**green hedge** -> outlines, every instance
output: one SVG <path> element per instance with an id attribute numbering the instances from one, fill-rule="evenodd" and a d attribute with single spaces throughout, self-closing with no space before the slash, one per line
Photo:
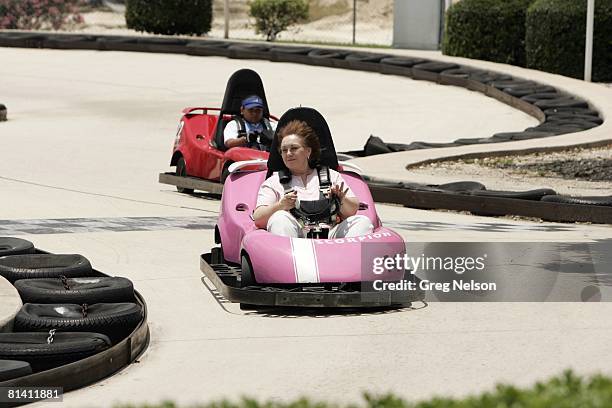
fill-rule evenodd
<path id="1" fill-rule="evenodd" d="M 590 378 L 582 378 L 567 370 L 565 373 L 542 383 L 537 383 L 532 387 L 524 389 L 506 385 L 498 385 L 494 391 L 464 398 L 449 398 L 437 397 L 429 400 L 414 403 L 406 401 L 393 395 L 373 396 L 366 394 L 364 402 L 360 404 L 342 405 L 336 403 L 314 402 L 305 398 L 287 402 L 272 401 L 264 402 L 248 399 L 238 402 L 222 401 L 190 406 L 204 408 L 573 408 L 577 407 L 608 408 L 612 399 L 612 382 L 610 378 L 598 375 Z M 117 408 L 178 408 L 172 401 L 159 404 L 149 405 L 116 405 Z M 409 378 L 405 387 L 410 390 Z"/>
<path id="2" fill-rule="evenodd" d="M 526 47 L 527 55 L 527 67 L 559 74 L 576 78 L 584 78 L 584 61 L 587 0 L 537 0 L 529 9 L 527 15 Z M 596 0 L 594 30 L 592 80 L 597 81 L 612 81 L 612 0 Z"/>
<path id="3" fill-rule="evenodd" d="M 128 28 L 152 33 L 169 35 L 180 34 L 189 34 L 200 35 L 210 31 L 212 19 L 212 0 L 127 0 L 125 17 Z"/>
<path id="4" fill-rule="evenodd" d="M 525 17 L 527 9 L 534 0 L 463 0 L 450 7 L 446 15 L 445 33 L 442 45 L 442 52 L 447 55 L 457 56 L 506 63 L 525 67 Z"/>

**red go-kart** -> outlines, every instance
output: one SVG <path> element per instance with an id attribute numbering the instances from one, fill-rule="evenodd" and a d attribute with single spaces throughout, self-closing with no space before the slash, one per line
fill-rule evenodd
<path id="1" fill-rule="evenodd" d="M 240 108 L 243 99 L 250 95 L 257 95 L 261 97 L 264 103 L 263 117 L 273 121 L 279 121 L 276 117 L 270 115 L 267 101 L 261 77 L 254 71 L 249 69 L 240 69 L 229 78 L 221 108 L 195 107 L 184 108 L 174 143 L 170 166 L 176 166 L 175 172 L 161 173 L 158 178 L 161 183 L 175 185 L 180 193 L 191 193 L 195 190 L 201 190 L 219 194 L 222 190 L 222 185 L 229 172 L 228 168 L 233 162 L 258 159 L 268 160 L 269 152 L 243 147 L 236 147 L 229 149 L 225 148 L 223 131 L 225 127 L 235 116 L 240 114 Z"/>

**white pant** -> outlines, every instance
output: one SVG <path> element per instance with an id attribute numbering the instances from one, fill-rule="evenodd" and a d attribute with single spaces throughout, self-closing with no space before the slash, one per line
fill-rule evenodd
<path id="1" fill-rule="evenodd" d="M 330 231 L 329 236 L 330 239 L 336 238 L 353 237 L 363 235 L 372 232 L 374 227 L 369 218 L 362 215 L 355 215 L 349 217 L 333 227 Z M 283 210 L 279 210 L 274 213 L 267 222 L 267 229 L 270 233 L 278 235 L 303 238 L 304 236 L 301 226 L 290 212 Z"/>

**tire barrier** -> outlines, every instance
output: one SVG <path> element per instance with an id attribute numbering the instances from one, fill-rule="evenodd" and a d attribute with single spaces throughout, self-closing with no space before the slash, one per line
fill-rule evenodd
<path id="1" fill-rule="evenodd" d="M 31 242 L 15 238 L 0 238 L 0 247 L 8 251 L 33 251 L 34 253 L 0 256 L 0 267 L 5 274 L 8 270 L 24 304 L 13 320 L 13 333 L 0 333 L 0 387 L 17 387 L 56 386 L 68 391 L 89 385 L 112 374 L 133 362 L 147 348 L 149 336 L 146 303 L 128 279 L 108 276 L 92 268 L 90 262 L 80 255 L 54 255 L 35 249 Z M 52 277 L 29 279 L 32 275 Z"/>
<path id="2" fill-rule="evenodd" d="M 591 122 L 600 125 L 604 121 L 595 110 L 591 109 L 586 101 L 559 92 L 554 87 L 508 75 L 451 63 L 411 57 L 401 57 L 367 52 L 353 52 L 342 49 L 323 49 L 319 48 L 240 43 L 214 40 L 190 40 L 179 38 L 68 34 L 49 34 L 12 31 L 0 33 L 0 46 L 34 48 L 85 49 L 179 53 L 193 55 L 264 59 L 340 68 L 372 71 L 432 81 L 443 84 L 460 86 L 483 93 L 538 118 L 542 122 L 537 126 L 523 130 L 524 135 L 516 135 L 510 139 L 502 139 L 498 137 L 478 138 L 471 141 L 461 140 L 459 145 L 468 144 L 489 143 L 545 137 L 583 131 L 593 127 L 586 122 Z M 544 112 L 550 110 L 565 113 L 565 124 L 550 124 L 550 116 Z M 423 141 L 401 150 L 454 146 L 449 144 L 427 145 Z M 594 120 L 585 120 L 581 117 L 573 117 L 584 114 L 594 116 Z M 362 156 L 369 153 L 364 149 Z"/>
<path id="3" fill-rule="evenodd" d="M 442 84 L 459 86 L 485 94 L 537 118 L 541 123 L 537 126 L 528 128 L 521 132 L 499 132 L 488 138 L 461 139 L 448 143 L 415 142 L 408 144 L 386 143 L 371 137 L 361 151 L 343 152 L 348 155 L 360 156 L 393 152 L 397 151 L 459 146 L 470 144 L 493 143 L 542 138 L 587 130 L 603 124 L 603 118 L 582 99 L 559 92 L 554 87 L 496 72 L 450 63 L 412 57 L 388 56 L 384 54 L 354 52 L 341 49 L 324 49 L 304 47 L 252 44 L 207 40 L 186 40 L 171 38 L 147 37 L 147 38 L 100 35 L 44 34 L 13 31 L 0 33 L 0 46 L 35 48 L 45 47 L 150 52 L 163 52 L 182 53 L 190 55 L 219 56 L 235 58 L 253 58 L 339 68 L 371 71 L 432 81 Z M 553 216 L 556 220 L 589 221 L 581 215 L 575 216 Z M 539 201 L 551 205 L 566 205 L 561 202 Z M 601 220 L 601 215 L 595 214 L 596 219 Z M 472 198 L 485 199 L 484 195 Z M 544 198 L 555 196 L 545 194 Z M 591 207 L 602 207 L 597 205 L 587 205 Z M 495 197 L 497 199 L 516 199 Z"/>
<path id="4" fill-rule="evenodd" d="M 77 305 L 73 304 L 39 304 L 25 303 L 14 319 L 14 328 L 15 332 L 48 331 L 53 329 L 64 332 L 95 332 L 107 335 L 114 344 L 128 335 L 142 319 L 142 309 L 135 303 L 102 303 Z"/>
<path id="5" fill-rule="evenodd" d="M 32 369 L 29 363 L 25 361 L 9 360 L 0 360 L 0 381 L 3 381 L 31 374 L 32 373 Z M 2 347 L 2 343 L 0 343 L 0 351 Z"/>
<path id="6" fill-rule="evenodd" d="M 463 182 L 466 188 L 453 190 L 440 185 L 417 185 L 416 183 L 388 182 L 381 180 L 369 179 L 368 184 L 375 201 L 402 205 L 407 207 L 423 209 L 443 209 L 457 211 L 468 211 L 476 215 L 497 216 L 513 215 L 539 218 L 546 221 L 559 222 L 586 222 L 606 224 L 612 224 L 612 196 L 602 197 L 569 197 L 558 195 L 554 190 L 546 189 L 540 189 L 525 191 L 499 191 L 476 188 L 470 189 L 470 182 Z"/>
<path id="7" fill-rule="evenodd" d="M 118 303 L 131 301 L 134 297 L 134 290 L 132 282 L 126 278 L 116 277 L 90 277 L 68 278 L 62 276 L 55 279 L 23 279 L 16 281 L 14 285 L 24 303 L 67 303 L 71 304 Z"/>
<path id="8" fill-rule="evenodd" d="M 0 333 L 0 358 L 7 359 L 16 359 L 26 362 L 30 368 L 30 372 L 39 372 L 75 362 L 103 351 L 111 347 L 111 340 L 103 334 L 87 332 L 57 332 L 52 336 L 47 332 L 25 332 L 21 333 Z M 21 372 L 14 372 L 14 378 L 29 374 L 23 368 Z M 50 336 L 54 341 L 49 341 Z"/>
<path id="9" fill-rule="evenodd" d="M 34 244 L 29 241 L 23 239 L 8 237 L 0 237 L 0 257 L 11 255 L 32 254 L 35 252 Z"/>
<path id="10" fill-rule="evenodd" d="M 0 258 L 0 276 L 2 276 L 12 283 L 20 279 L 37 278 L 57 278 L 61 276 L 70 277 L 87 277 L 95 275 L 89 261 L 81 255 L 75 254 L 33 254 L 13 255 Z"/>

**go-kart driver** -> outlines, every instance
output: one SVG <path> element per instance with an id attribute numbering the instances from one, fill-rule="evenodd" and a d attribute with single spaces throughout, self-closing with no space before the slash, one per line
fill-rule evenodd
<path id="1" fill-rule="evenodd" d="M 271 123 L 268 119 L 263 117 L 264 109 L 264 103 L 261 97 L 254 95 L 250 95 L 241 102 L 240 116 L 235 117 L 232 121 L 227 124 L 224 130 L 224 143 L 226 148 L 241 147 L 247 147 L 263 151 L 269 151 L 276 124 Z"/>
<path id="2" fill-rule="evenodd" d="M 318 200 L 320 192 L 318 172 L 315 168 L 321 152 L 318 137 L 312 128 L 302 121 L 293 120 L 277 132 L 283 162 L 291 173 L 290 185 L 294 190 L 285 193 L 286 187 L 282 184 L 278 173 L 272 174 L 261 186 L 258 193 L 256 208 L 253 214 L 255 225 L 259 228 L 265 228 L 271 233 L 279 235 L 294 237 L 305 237 L 302 226 L 290 212 L 296 205 L 296 200 Z M 337 238 L 358 236 L 372 232 L 373 226 L 369 218 L 362 215 L 356 215 L 359 205 L 359 201 L 338 172 L 329 168 L 331 185 L 330 194 L 337 198 L 340 205 L 338 213 L 342 221 L 333 226 L 329 232 L 328 238 Z"/>

